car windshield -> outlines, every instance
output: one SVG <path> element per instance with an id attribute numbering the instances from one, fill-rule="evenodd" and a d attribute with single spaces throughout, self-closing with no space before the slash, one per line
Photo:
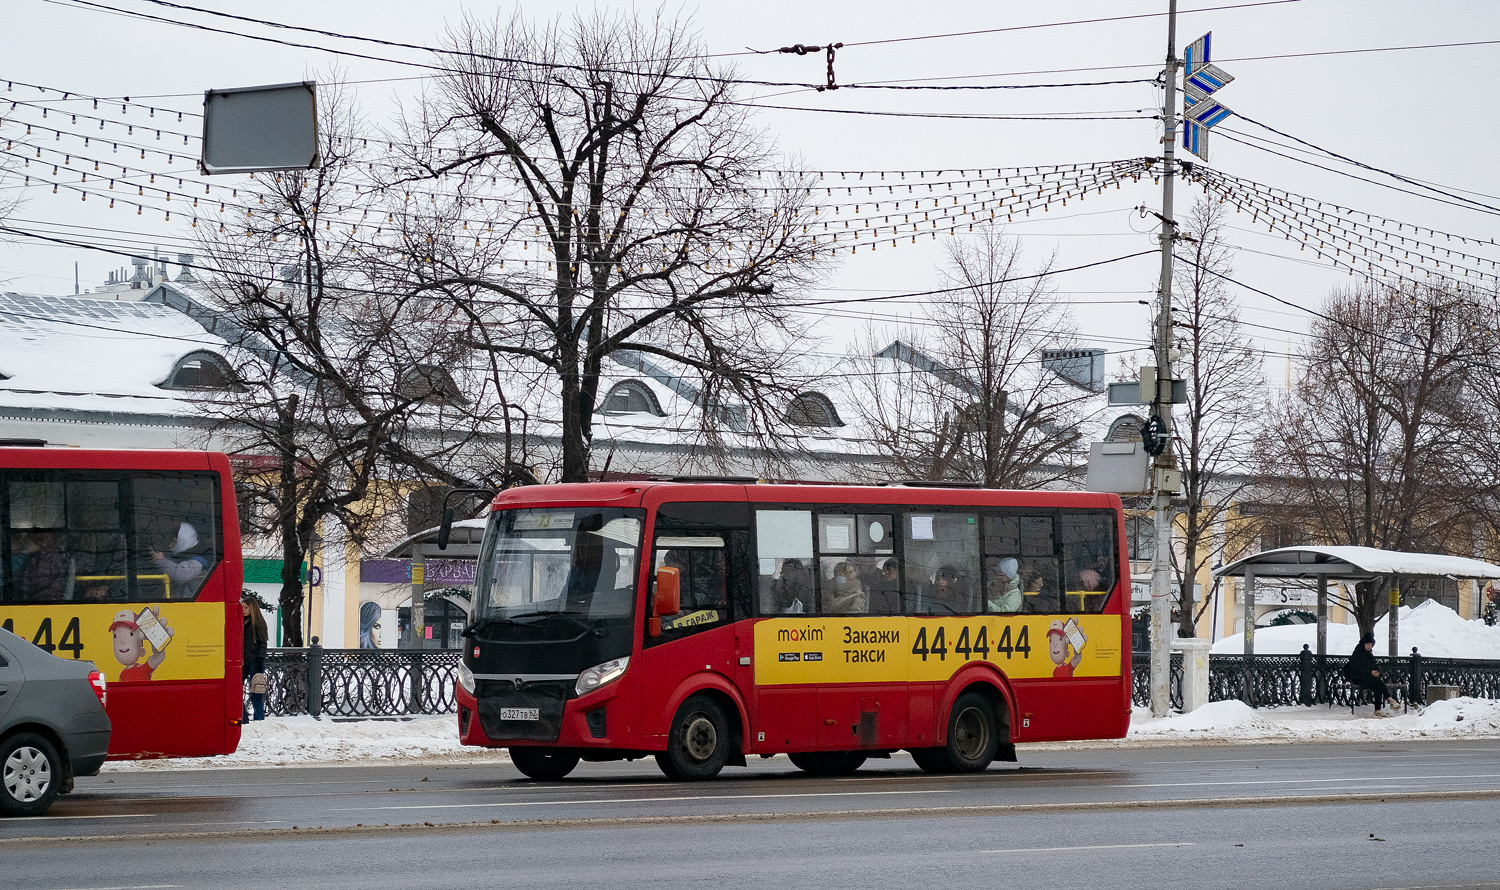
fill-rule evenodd
<path id="1" fill-rule="evenodd" d="M 471 619 L 476 620 L 526 620 L 527 616 L 560 615 L 579 620 L 610 619 L 611 624 L 633 616 L 643 515 L 641 510 L 588 508 L 538 508 L 499 511 L 491 517 L 479 563 Z"/>

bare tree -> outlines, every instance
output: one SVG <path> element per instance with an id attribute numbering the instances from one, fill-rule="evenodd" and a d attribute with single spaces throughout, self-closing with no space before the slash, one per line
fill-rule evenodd
<path id="1" fill-rule="evenodd" d="M 1421 286 L 1405 283 L 1400 287 L 1368 285 L 1334 293 L 1321 310 L 1294 389 L 1276 406 L 1261 446 L 1267 480 L 1274 480 L 1284 503 L 1306 517 L 1310 535 L 1324 542 L 1405 550 L 1469 549 L 1472 499 L 1469 433 L 1475 419 L 1469 394 L 1477 374 L 1493 374 L 1493 345 L 1475 332 L 1484 328 L 1473 296 L 1450 284 Z M 1381 592 L 1365 583 L 1357 586 L 1353 609 L 1362 632 L 1371 632 L 1380 610 Z"/>
<path id="2" fill-rule="evenodd" d="M 538 27 L 519 17 L 489 25 L 469 18 L 450 34 L 436 88 L 405 121 L 402 142 L 411 146 L 397 177 L 384 187 L 396 204 L 387 215 L 400 234 L 385 274 L 390 286 L 413 295 L 444 295 L 466 315 L 469 345 L 500 358 L 521 375 L 545 374 L 559 398 L 562 481 L 586 480 L 602 363 L 623 350 L 668 360 L 696 375 L 708 435 L 727 428 L 743 434 L 773 436 L 786 385 L 778 382 L 803 332 L 780 304 L 815 271 L 813 237 L 802 233 L 812 211 L 803 177 L 764 171 L 776 162 L 767 139 L 752 127 L 723 70 L 711 66 L 683 20 L 599 12 Z"/>
<path id="3" fill-rule="evenodd" d="M 380 289 L 369 250 L 358 239 L 329 234 L 334 225 L 347 225 L 337 209 L 355 203 L 360 177 L 359 124 L 340 89 L 321 94 L 321 168 L 259 177 L 260 193 L 244 210 L 226 210 L 221 227 L 205 227 L 200 247 L 212 272 L 202 285 L 218 305 L 217 329 L 235 345 L 230 389 L 201 403 L 234 452 L 275 458 L 275 467 L 245 475 L 239 487 L 279 543 L 283 561 L 280 599 L 284 642 L 302 645 L 302 565 L 318 533 L 331 534 L 326 520 L 340 524 L 354 543 L 362 543 L 398 493 L 395 482 L 412 477 L 452 484 L 471 484 L 484 477 L 484 459 L 472 454 L 487 411 L 505 409 L 504 400 L 485 388 L 483 368 L 468 374 L 471 351 L 461 343 L 466 320 L 449 302 L 419 294 L 394 294 Z M 477 470 L 472 476 L 457 468 L 466 463 Z"/>
<path id="4" fill-rule="evenodd" d="M 1093 392 L 1043 367 L 1042 349 L 1071 347 L 1076 336 L 1072 320 L 1046 278 L 1049 263 L 1030 273 L 1022 269 L 1018 244 L 996 227 L 985 226 L 972 237 L 951 240 L 942 277 L 953 292 L 927 305 L 927 321 L 904 332 L 894 344 L 876 353 L 873 333 L 854 384 L 853 401 L 873 439 L 899 473 L 911 478 L 973 481 L 987 487 L 1034 488 L 1073 472 L 1082 454 L 1079 426 L 1088 418 Z"/>
<path id="5" fill-rule="evenodd" d="M 1224 556 L 1212 538 L 1253 480 L 1254 448 L 1259 427 L 1268 407 L 1261 355 L 1241 330 L 1238 304 L 1226 286 L 1225 277 L 1231 274 L 1232 249 L 1222 240 L 1222 209 L 1219 203 L 1203 198 L 1190 209 L 1183 224 L 1192 237 L 1179 252 L 1174 293 L 1174 341 L 1184 358 L 1174 366 L 1187 382 L 1187 402 L 1174 422 L 1176 456 L 1182 469 L 1185 504 L 1179 520 L 1183 541 L 1179 571 L 1179 636 L 1194 637 L 1197 620 L 1214 599 L 1205 593 L 1202 608 L 1195 615 L 1193 594 L 1196 577 L 1210 561 Z"/>

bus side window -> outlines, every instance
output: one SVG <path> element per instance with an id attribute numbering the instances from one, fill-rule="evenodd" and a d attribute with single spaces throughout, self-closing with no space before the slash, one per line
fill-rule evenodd
<path id="1" fill-rule="evenodd" d="M 908 512 L 905 517 L 903 551 L 906 562 L 905 582 L 908 593 L 907 610 L 915 614 L 973 614 L 981 611 L 978 517 L 973 512 Z"/>
<path id="2" fill-rule="evenodd" d="M 1115 517 L 1113 513 L 1102 511 L 1068 511 L 1061 515 L 1059 521 L 1059 536 L 1062 544 L 1066 593 L 1064 607 L 1067 611 L 1101 612 L 1115 586 L 1117 570 Z"/>
<path id="3" fill-rule="evenodd" d="M 216 478 L 209 474 L 137 473 L 131 477 L 130 515 L 134 528 L 136 598 L 143 600 L 174 600 L 193 599 L 216 566 L 221 552 L 218 543 L 218 498 Z"/>
<path id="4" fill-rule="evenodd" d="M 756 510 L 756 558 L 759 596 L 759 615 L 797 614 L 812 612 L 816 607 L 813 580 L 813 531 L 812 512 L 808 510 Z"/>
<path id="5" fill-rule="evenodd" d="M 1053 613 L 1062 609 L 1062 601 L 1056 543 L 1052 516 L 1019 516 L 1020 538 L 1020 558 L 1019 562 L 1024 611 L 1032 613 Z"/>

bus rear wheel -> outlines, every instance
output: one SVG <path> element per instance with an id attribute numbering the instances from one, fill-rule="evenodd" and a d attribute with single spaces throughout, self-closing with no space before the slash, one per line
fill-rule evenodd
<path id="1" fill-rule="evenodd" d="M 993 706 L 984 696 L 969 691 L 956 700 L 950 714 L 946 745 L 941 751 L 945 754 L 949 769 L 954 772 L 980 772 L 988 768 L 993 761 L 999 742 L 999 732 Z"/>
<path id="2" fill-rule="evenodd" d="M 952 771 L 948 759 L 946 750 L 942 748 L 916 748 L 908 750 L 917 766 L 924 772 L 940 774 Z"/>
<path id="3" fill-rule="evenodd" d="M 802 752 L 789 754 L 789 760 L 799 769 L 812 775 L 847 775 L 856 772 L 866 761 L 867 755 L 857 751 L 843 751 L 841 752 Z"/>
<path id="4" fill-rule="evenodd" d="M 512 761 L 518 770 L 528 777 L 537 780 L 555 780 L 563 778 L 575 768 L 580 759 L 578 754 L 564 750 L 545 748 L 516 746 L 509 749 Z"/>
<path id="5" fill-rule="evenodd" d="M 687 780 L 705 780 L 715 777 L 726 764 L 730 754 L 731 737 L 728 721 L 721 706 L 709 696 L 695 695 L 686 700 L 677 712 L 670 729 L 667 750 L 656 755 L 659 767 L 669 778 Z"/>

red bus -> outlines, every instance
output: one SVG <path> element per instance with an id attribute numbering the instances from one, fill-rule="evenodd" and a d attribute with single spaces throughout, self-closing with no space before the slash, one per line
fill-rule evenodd
<path id="1" fill-rule="evenodd" d="M 1017 742 L 1124 737 L 1131 708 L 1128 590 L 1120 499 L 1107 494 L 963 489 L 656 482 L 558 485 L 514 488 L 494 497 L 481 552 L 459 674 L 458 728 L 464 744 L 509 748 L 515 766 L 532 778 L 561 778 L 580 762 L 653 756 L 671 778 L 706 779 L 755 755 L 787 753 L 798 768 L 821 773 L 850 773 L 869 759 L 908 749 L 922 769 L 935 772 L 979 771 L 996 759 L 1014 761 Z"/>
<path id="2" fill-rule="evenodd" d="M 181 451 L 111 451 L 50 447 L 0 447 L 0 626 L 61 657 L 92 661 L 106 677 L 112 730 L 109 752 L 112 759 L 218 755 L 234 751 L 240 738 L 243 568 L 229 462 L 223 454 Z"/>

